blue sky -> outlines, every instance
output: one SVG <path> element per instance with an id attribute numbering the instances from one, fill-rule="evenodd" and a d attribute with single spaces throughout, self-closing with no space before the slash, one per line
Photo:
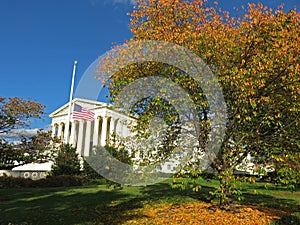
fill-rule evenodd
<path id="1" fill-rule="evenodd" d="M 75 89 L 81 77 L 92 62 L 111 48 L 114 43 L 123 43 L 132 36 L 128 28 L 129 18 L 126 13 L 132 10 L 134 1 L 127 0 L 6 0 L 0 0 L 0 96 L 30 98 L 46 105 L 46 114 L 43 121 L 35 121 L 31 127 L 45 128 L 50 122 L 48 115 L 68 101 L 72 73 L 73 61 L 78 60 L 75 83 Z M 294 7 L 300 8 L 300 0 L 263 0 L 262 3 L 271 7 L 275 7 L 284 2 L 286 11 Z M 248 5 L 249 0 L 219 0 L 219 5 L 227 10 L 232 11 L 234 6 Z"/>

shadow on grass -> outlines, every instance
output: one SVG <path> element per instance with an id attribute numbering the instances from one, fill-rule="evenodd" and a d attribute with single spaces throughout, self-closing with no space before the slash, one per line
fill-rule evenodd
<path id="1" fill-rule="evenodd" d="M 300 213 L 294 213 L 290 215 L 284 215 L 280 220 L 276 221 L 270 225 L 299 225 L 300 223 Z"/>
<path id="2" fill-rule="evenodd" d="M 142 208 L 147 204 L 179 204 L 194 201 L 210 201 L 211 196 L 209 194 L 215 187 L 203 186 L 197 193 L 190 190 L 186 190 L 172 189 L 168 183 L 159 183 L 158 184 L 142 187 L 126 187 L 122 190 L 117 190 L 107 189 L 104 185 L 66 188 L 36 188 L 4 189 L 0 190 L 0 224 L 23 224 L 26 222 L 28 224 L 122 224 L 129 220 L 133 220 L 146 217 L 137 211 Z M 298 202 L 293 199 L 287 199 L 273 196 L 266 194 L 251 194 L 249 189 L 244 195 L 245 201 L 240 203 L 284 210 L 294 214 L 284 216 L 281 220 L 277 221 L 274 225 L 289 224 L 299 224 L 300 215 L 294 212 L 300 211 Z"/>
<path id="3" fill-rule="evenodd" d="M 278 185 L 271 183 L 269 183 L 265 181 L 257 181 L 255 184 L 255 189 L 267 190 L 276 191 L 285 191 L 296 192 L 300 192 L 300 187 L 295 187 L 295 189 L 291 191 L 292 190 L 287 189 L 287 187 L 285 186 Z M 251 187 L 251 183 L 248 183 L 248 187 Z"/>
<path id="4" fill-rule="evenodd" d="M 267 207 L 282 210 L 288 212 L 295 212 L 300 211 L 300 193 L 298 188 L 295 192 L 290 192 L 287 188 L 263 183 L 257 183 L 252 186 L 248 184 L 248 185 L 244 187 L 243 196 L 245 199 L 242 204 L 249 204 L 253 205 Z M 254 191 L 258 193 L 254 195 Z"/>
<path id="5" fill-rule="evenodd" d="M 99 190 L 95 187 L 93 188 L 83 188 L 49 189 L 21 189 L 7 190 L 8 197 L 5 202 L 0 202 L 0 224 L 85 224 L 114 224 L 121 223 L 130 219 L 138 218 L 140 215 L 126 215 L 126 212 L 133 209 L 142 207 L 141 205 L 134 195 L 129 192 L 126 192 L 114 190 Z M 1 190 L 0 195 L 2 196 L 5 190 Z M 13 194 L 13 191 L 16 191 L 20 193 Z"/>
<path id="6" fill-rule="evenodd" d="M 189 189 L 183 190 L 181 190 L 177 188 L 171 188 L 170 184 L 163 183 L 159 183 L 157 184 L 151 185 L 143 188 L 142 192 L 147 198 L 156 202 L 164 203 L 165 202 L 173 203 L 173 202 L 178 204 L 181 203 L 193 201 L 203 201 L 207 202 L 210 201 L 211 195 L 210 197 L 209 192 L 214 190 L 214 188 L 206 186 L 202 186 L 199 190 L 199 192 L 195 192 Z"/>
<path id="7" fill-rule="evenodd" d="M 107 189 L 104 185 L 99 186 L 93 186 L 66 188 L 32 188 L 6 189 L 0 190 L 0 198 L 5 200 L 0 202 L 0 224 L 60 224 L 121 224 L 127 221 L 145 217 L 145 215 L 138 213 L 138 209 L 142 208 L 147 204 L 155 204 L 159 203 L 176 204 L 193 201 L 207 201 L 208 192 L 213 189 L 205 186 L 198 194 L 191 191 L 181 191 L 178 189 L 172 189 L 169 184 L 163 183 L 153 185 L 144 187 L 126 187 L 122 190 Z"/>
<path id="8" fill-rule="evenodd" d="M 254 194 L 244 193 L 243 196 L 245 198 L 243 202 L 241 203 L 245 204 L 257 206 L 267 207 L 270 208 L 282 210 L 288 212 L 295 212 L 300 210 L 300 206 L 298 202 L 292 199 L 276 198 L 269 195 L 263 194 Z"/>
<path id="9" fill-rule="evenodd" d="M 287 195 L 285 198 L 281 197 L 282 193 L 288 195 L 292 195 L 292 193 L 282 187 L 278 187 L 264 188 L 264 185 L 260 186 L 255 186 L 255 189 L 265 192 L 264 194 L 257 194 L 252 194 L 248 192 L 243 194 L 243 197 L 246 199 L 241 204 L 245 204 L 257 206 L 265 208 L 271 208 L 284 211 L 288 215 L 283 215 L 280 219 L 272 223 L 271 225 L 296 225 L 300 224 L 300 202 L 295 197 L 289 199 Z M 273 193 L 265 194 L 265 193 L 269 191 Z M 277 194 L 277 197 L 273 196 Z"/>

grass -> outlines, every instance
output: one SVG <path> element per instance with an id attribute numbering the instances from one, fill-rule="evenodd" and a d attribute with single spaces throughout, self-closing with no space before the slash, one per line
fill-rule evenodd
<path id="1" fill-rule="evenodd" d="M 121 224 L 133 219 L 137 219 L 144 215 L 133 214 L 127 213 L 133 210 L 138 209 L 156 204 L 169 204 L 171 205 L 183 203 L 209 200 L 209 192 L 217 185 L 216 181 L 209 182 L 203 181 L 201 190 L 197 193 L 189 191 L 181 191 L 177 189 L 171 189 L 167 182 L 144 187 L 125 187 L 121 190 L 107 189 L 105 185 L 93 185 L 81 187 L 59 188 L 34 188 L 0 189 L 0 224 L 105 224 Z M 243 187 L 245 200 L 243 204 L 255 205 L 260 207 L 281 209 L 290 213 L 285 217 L 273 224 L 297 224 L 290 221 L 300 221 L 300 189 L 295 192 L 290 192 L 283 188 L 277 187 L 273 185 L 262 183 L 257 183 L 253 184 L 245 184 Z"/>

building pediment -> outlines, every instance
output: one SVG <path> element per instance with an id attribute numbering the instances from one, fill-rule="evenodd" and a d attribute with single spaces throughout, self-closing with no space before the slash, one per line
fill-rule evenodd
<path id="1" fill-rule="evenodd" d="M 72 100 L 72 105 L 73 107 L 74 103 L 78 104 L 83 107 L 89 110 L 93 111 L 97 109 L 102 108 L 108 107 L 111 106 L 107 103 L 106 103 L 90 100 L 78 98 L 76 98 Z M 68 114 L 69 108 L 69 103 L 67 103 L 62 106 L 49 115 L 50 118 L 65 116 Z"/>

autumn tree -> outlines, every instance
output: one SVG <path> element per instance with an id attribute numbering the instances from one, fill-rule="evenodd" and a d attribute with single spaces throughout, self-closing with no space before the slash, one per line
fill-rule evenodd
<path id="1" fill-rule="evenodd" d="M 0 97 L 0 133 L 8 132 L 9 131 L 13 129 L 20 128 L 22 128 L 29 125 L 30 121 L 30 119 L 35 118 L 41 118 L 41 115 L 44 114 L 44 109 L 45 107 L 41 104 L 37 102 L 31 100 L 27 100 L 20 98 L 17 97 L 6 99 L 4 97 Z"/>
<path id="2" fill-rule="evenodd" d="M 20 165 L 32 162 L 36 160 L 40 160 L 48 155 L 45 152 L 48 147 L 51 136 L 49 133 L 40 131 L 37 135 L 33 137 L 29 140 L 19 137 L 19 139 L 22 139 L 19 144 L 12 144 L 5 140 L 0 138 L 0 166 L 3 168 L 9 168 L 13 167 L 16 162 Z M 31 100 L 27 100 L 16 97 L 7 99 L 0 97 L 0 133 L 5 134 L 12 130 L 17 129 L 23 128 L 30 125 L 30 120 L 34 118 L 40 118 L 44 113 L 44 106 L 37 102 Z"/>
<path id="3" fill-rule="evenodd" d="M 221 204 L 226 203 L 230 200 L 230 195 L 240 193 L 235 187 L 240 180 L 234 173 L 235 168 L 250 154 L 261 168 L 267 165 L 272 165 L 284 178 L 281 183 L 288 185 L 293 185 L 298 182 L 295 177 L 299 177 L 299 162 L 300 142 L 299 137 L 300 119 L 300 14 L 293 9 L 286 13 L 279 7 L 275 10 L 259 4 L 249 4 L 246 13 L 240 18 L 236 18 L 219 9 L 217 5 L 211 6 L 206 1 L 198 0 L 138 0 L 135 10 L 131 13 L 131 30 L 134 36 L 127 43 L 143 40 L 158 40 L 170 42 L 183 46 L 200 56 L 215 74 L 221 86 L 226 103 L 228 117 L 225 136 L 216 159 L 211 164 L 217 173 L 220 181 L 220 185 L 214 194 L 219 198 Z M 199 124 L 202 129 L 199 133 L 200 149 L 204 149 L 209 131 L 211 117 L 210 108 L 200 86 L 187 74 L 172 66 L 157 62 L 141 62 L 122 68 L 107 79 L 110 91 L 114 102 L 122 89 L 131 82 L 142 77 L 159 75 L 173 81 L 185 89 L 196 106 L 199 117 Z M 147 124 L 145 117 L 140 115 L 151 115 L 149 107 L 144 111 L 140 108 L 132 110 L 138 111 L 140 118 L 144 119 L 140 124 Z M 154 113 L 157 106 L 167 107 L 164 102 L 152 96 Z M 99 67 L 111 71 L 103 60 Z M 122 60 L 122 56 L 116 56 L 117 60 Z"/>

